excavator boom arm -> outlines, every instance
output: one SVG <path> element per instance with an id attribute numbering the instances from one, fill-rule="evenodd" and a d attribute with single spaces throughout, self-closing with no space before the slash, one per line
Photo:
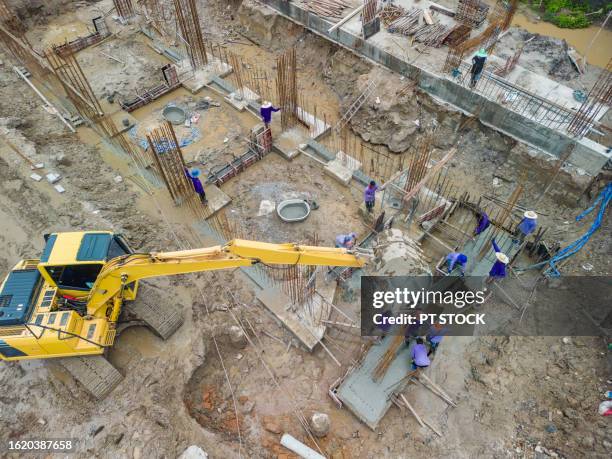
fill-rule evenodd
<path id="1" fill-rule="evenodd" d="M 271 265 L 295 264 L 304 265 L 333 266 L 362 267 L 366 262 L 345 249 L 324 247 L 302 246 L 290 243 L 276 244 L 236 239 L 223 246 L 172 252 L 141 254 L 137 253 L 123 256 L 110 260 L 101 271 L 91 291 L 87 304 L 88 314 L 92 315 L 112 298 L 120 293 L 124 285 L 146 278 L 249 266 L 259 262 Z"/>

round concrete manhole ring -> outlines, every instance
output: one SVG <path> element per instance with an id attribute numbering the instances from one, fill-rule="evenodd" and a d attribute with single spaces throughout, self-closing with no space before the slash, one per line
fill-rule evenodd
<path id="1" fill-rule="evenodd" d="M 175 106 L 167 106 L 163 109 L 162 116 L 173 125 L 179 125 L 185 123 L 186 115 L 185 110 L 179 107 Z"/>
<path id="2" fill-rule="evenodd" d="M 301 199 L 291 199 L 280 202 L 277 206 L 277 215 L 285 222 L 299 222 L 305 220 L 309 215 L 311 210 L 308 202 Z"/>

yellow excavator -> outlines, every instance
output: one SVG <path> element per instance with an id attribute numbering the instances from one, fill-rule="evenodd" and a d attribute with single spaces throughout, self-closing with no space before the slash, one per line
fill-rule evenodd
<path id="1" fill-rule="evenodd" d="M 0 287 L 0 359 L 9 361 L 28 359 L 57 358 L 63 366 L 97 398 L 104 398 L 122 379 L 121 374 L 102 356 L 115 342 L 121 317 L 142 322 L 165 340 L 182 325 L 182 314 L 173 306 L 161 302 L 171 302 L 172 295 L 157 294 L 157 301 L 137 299 L 140 280 L 154 277 L 251 266 L 261 262 L 267 265 L 310 265 L 362 267 L 364 260 L 347 249 L 283 244 L 274 244 L 236 239 L 221 246 L 171 252 L 135 253 L 121 235 L 106 231 L 89 231 L 85 232 L 64 232 L 45 235 L 46 243 L 40 258 L 21 260 L 6 277 Z M 154 288 L 147 286 L 153 296 Z"/>

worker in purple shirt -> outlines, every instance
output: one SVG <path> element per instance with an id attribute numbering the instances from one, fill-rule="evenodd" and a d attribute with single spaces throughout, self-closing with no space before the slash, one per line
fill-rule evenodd
<path id="1" fill-rule="evenodd" d="M 506 267 L 509 262 L 509 258 L 504 254 L 496 243 L 494 238 L 492 240 L 492 244 L 495 251 L 496 260 L 491 269 L 489 273 L 490 278 L 504 278 L 506 275 Z"/>
<path id="2" fill-rule="evenodd" d="M 277 108 L 273 106 L 271 102 L 267 101 L 264 101 L 260 108 L 260 114 L 264 123 L 266 128 L 268 127 L 271 122 L 272 114 L 272 112 L 276 112 L 280 111 L 280 108 Z"/>
<path id="3" fill-rule="evenodd" d="M 533 211 L 526 211 L 524 214 L 524 218 L 521 220 L 516 229 L 515 234 L 516 239 L 513 240 L 514 243 L 522 243 L 526 236 L 534 232 L 537 226 L 537 221 L 538 215 Z"/>
<path id="4" fill-rule="evenodd" d="M 190 171 L 185 170 L 187 177 L 191 180 L 193 187 L 195 191 L 199 196 L 202 204 L 207 205 L 207 200 L 204 188 L 199 178 L 200 173 L 199 169 L 194 168 Z"/>
<path id="5" fill-rule="evenodd" d="M 335 242 L 336 249 L 337 248 L 341 248 L 352 249 L 355 244 L 357 235 L 354 232 L 346 235 L 342 234 L 337 236 Z"/>
<path id="6" fill-rule="evenodd" d="M 477 236 L 488 228 L 490 224 L 490 221 L 488 216 L 484 211 L 480 211 L 479 214 L 477 225 L 474 231 L 474 236 Z"/>
<path id="7" fill-rule="evenodd" d="M 427 349 L 424 343 L 422 338 L 417 338 L 416 343 L 413 347 L 411 352 L 412 364 L 412 369 L 415 370 L 418 368 L 426 368 L 431 364 L 428 354 Z"/>
<path id="8" fill-rule="evenodd" d="M 461 271 L 461 276 L 463 276 L 465 272 L 465 269 L 468 258 L 465 254 L 457 252 L 451 252 L 446 257 L 449 275 L 456 268 L 454 267 L 459 267 Z"/>
<path id="9" fill-rule="evenodd" d="M 368 212 L 372 212 L 375 204 L 375 196 L 376 192 L 379 188 L 373 179 L 369 184 L 364 191 L 364 199 L 366 208 Z"/>
<path id="10" fill-rule="evenodd" d="M 430 345 L 430 349 L 428 355 L 434 354 L 440 342 L 442 341 L 443 337 L 447 330 L 441 324 L 435 323 L 430 329 L 426 337 L 427 341 Z"/>

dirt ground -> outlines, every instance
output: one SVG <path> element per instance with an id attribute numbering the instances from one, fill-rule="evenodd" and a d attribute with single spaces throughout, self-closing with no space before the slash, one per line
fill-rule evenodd
<path id="1" fill-rule="evenodd" d="M 122 333 L 108 357 L 126 378 L 105 400 L 96 401 L 58 365 L 49 360 L 0 364 L 0 443 L 13 439 L 70 437 L 78 440 L 75 457 L 176 458 L 190 445 L 198 445 L 212 457 L 294 458 L 278 443 L 284 431 L 314 447 L 299 421 L 318 410 L 331 416 L 331 432 L 317 443 L 328 458 L 483 457 L 609 457 L 612 447 L 609 419 L 596 414 L 603 393 L 610 388 L 610 371 L 605 340 L 593 337 L 446 337 L 427 375 L 451 394 L 458 406 L 453 409 L 422 387 L 412 386 L 405 392 L 410 403 L 444 434 L 442 439 L 393 406 L 374 432 L 345 409 L 338 409 L 327 393 L 331 384 L 343 374 L 364 343 L 357 331 L 330 330 L 330 349 L 345 364 L 340 369 L 320 346 L 311 354 L 301 349 L 291 334 L 256 301 L 254 284 L 239 270 L 165 278 L 150 283 L 165 291 L 164 300 L 182 308 L 186 323 L 166 342 L 143 328 L 131 328 Z M 45 162 L 45 172 L 60 172 L 66 193 L 58 194 L 47 181 L 33 182 L 30 168 L 4 141 L 0 142 L 0 270 L 6 273 L 19 259 L 38 256 L 44 244 L 43 233 L 107 228 L 124 234 L 137 251 L 174 250 L 216 243 L 196 233 L 190 212 L 173 206 L 163 190 L 142 186 L 124 159 L 109 150 L 88 127 L 71 136 L 57 118 L 45 111 L 36 95 L 12 70 L 11 56 L 0 50 L 0 134 L 35 162 Z M 354 135 L 399 154 L 422 139 L 424 126 L 437 126 L 433 156 L 438 159 L 455 143 L 460 151 L 452 164 L 452 179 L 458 190 L 507 199 L 518 182 L 526 187 L 518 203 L 527 206 L 541 195 L 554 165 L 523 145 L 474 121 L 457 133 L 464 117 L 409 87 L 409 82 L 335 47 L 276 16 L 249 29 L 244 26 L 258 2 L 246 1 L 239 11 L 240 1 L 198 1 L 205 38 L 228 45 L 235 53 L 273 68 L 275 58 L 285 47 L 296 46 L 300 69 L 300 89 L 329 113 L 338 113 L 352 102 L 375 72 L 383 72 L 383 82 L 350 123 Z M 250 237 L 271 241 L 302 240 L 316 231 L 323 245 L 331 245 L 337 232 L 366 231 L 357 211 L 362 189 L 341 186 L 323 174 L 320 166 L 303 155 L 289 163 L 274 152 L 220 188 L 233 199 L 227 211 Z M 158 70 L 164 60 L 147 46 L 145 38 L 132 28 L 112 23 L 119 35 L 100 47 L 82 51 L 78 57 L 99 99 L 115 93 L 124 96 L 162 80 Z M 593 197 L 577 192 L 587 179 L 569 167 L 537 205 L 541 225 L 547 227 L 546 241 L 565 245 L 583 234 L 593 221 L 592 215 L 577 224 L 573 219 L 591 204 Z M 243 138 L 257 121 L 224 106 L 204 111 L 198 125 L 203 137 L 186 151 L 186 158 L 212 168 L 242 152 Z M 31 38 L 44 42 L 80 33 L 90 18 L 110 9 L 110 0 L 99 2 L 14 2 L 30 28 Z M 610 214 L 584 249 L 563 267 L 563 275 L 610 275 Z M 262 199 L 277 201 L 293 197 L 312 199 L 321 205 L 306 222 L 288 228 L 274 214 L 258 215 Z M 181 90 L 134 113 L 141 135 L 159 119 L 159 110 L 170 100 L 190 106 L 209 93 L 192 97 Z M 231 344 L 226 328 L 236 322 L 250 322 L 256 332 L 245 349 Z M 334 304 L 358 321 L 358 303 L 349 291 L 339 291 Z M 533 50 L 545 72 L 554 64 L 554 56 Z M 131 63 L 130 68 L 96 53 L 100 50 Z"/>

